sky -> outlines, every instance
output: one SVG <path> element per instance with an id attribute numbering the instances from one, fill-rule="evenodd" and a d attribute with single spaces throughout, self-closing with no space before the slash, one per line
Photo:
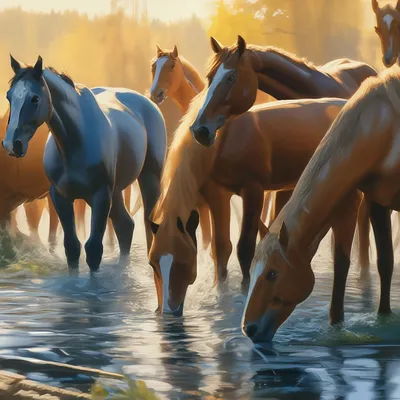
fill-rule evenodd
<path id="1" fill-rule="evenodd" d="M 87 13 L 91 16 L 98 14 L 104 14 L 110 11 L 110 0 L 0 0 L 0 10 L 11 7 L 21 7 L 27 10 L 47 12 L 52 10 L 61 11 L 69 9 L 73 9 L 83 13 Z M 201 18 L 207 19 L 210 12 L 210 0 L 138 0 L 142 4 L 146 4 L 149 16 L 152 18 L 157 18 L 167 22 L 192 16 L 194 14 Z M 128 4 L 133 2 L 128 0 L 119 0 L 123 3 Z"/>

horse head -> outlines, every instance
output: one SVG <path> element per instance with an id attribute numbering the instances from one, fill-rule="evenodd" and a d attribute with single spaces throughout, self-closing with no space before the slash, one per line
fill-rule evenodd
<path id="1" fill-rule="evenodd" d="M 248 59 L 245 55 L 246 47 L 246 41 L 239 35 L 236 45 L 229 47 L 224 47 L 215 39 L 211 36 L 211 47 L 215 54 L 211 61 L 207 76 L 208 80 L 208 88 L 202 104 L 197 116 L 191 128 L 192 133 L 196 141 L 200 144 L 207 147 L 211 146 L 215 140 L 217 130 L 221 128 L 231 117 L 242 114 L 252 107 L 256 100 L 258 85 L 257 77 Z"/>
<path id="2" fill-rule="evenodd" d="M 158 301 L 158 310 L 163 313 L 178 316 L 182 316 L 185 297 L 188 286 L 192 284 L 195 280 L 197 275 L 197 243 L 195 233 L 199 223 L 199 216 L 197 211 L 193 211 L 185 225 L 180 217 L 167 217 L 158 225 L 152 222 L 153 240 L 149 255 L 149 263 L 153 269 Z"/>

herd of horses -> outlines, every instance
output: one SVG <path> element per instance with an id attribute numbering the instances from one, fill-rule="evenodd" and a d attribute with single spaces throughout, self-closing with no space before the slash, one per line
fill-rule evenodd
<path id="1" fill-rule="evenodd" d="M 157 47 L 157 53 L 151 64 L 153 78 L 149 98 L 130 89 L 103 87 L 88 88 L 50 67 L 44 67 L 41 56 L 31 67 L 10 56 L 14 73 L 7 95 L 9 109 L 2 119 L 0 132 L 3 149 L 0 155 L 0 185 L 0 219 L 3 227 L 9 228 L 18 206 L 23 204 L 31 232 L 36 233 L 43 210 L 47 205 L 50 217 L 49 245 L 54 248 L 58 223 L 62 224 L 67 264 L 72 271 L 78 268 L 81 250 L 76 223 L 83 227 L 86 203 L 91 207 L 91 230 L 85 245 L 86 261 L 91 271 L 98 271 L 103 253 L 103 239 L 108 221 L 112 221 L 111 233 L 117 235 L 122 263 L 127 261 L 135 228 L 132 215 L 143 205 L 149 265 L 153 268 L 159 312 L 182 316 L 187 289 L 196 279 L 198 246 L 196 232 L 200 224 L 203 248 L 211 247 L 216 283 L 226 280 L 232 247 L 230 236 L 231 202 L 233 194 L 242 197 L 243 210 L 237 253 L 247 297 L 242 322 L 243 332 L 255 343 L 270 341 L 279 327 L 312 292 L 315 280 L 311 262 L 321 241 L 331 228 L 333 234 L 334 276 L 330 314 L 330 323 L 335 324 L 344 320 L 344 295 L 355 231 L 358 227 L 360 269 L 368 268 L 370 223 L 374 233 L 381 286 L 379 313 L 390 314 L 390 292 L 393 264 L 391 212 L 400 210 L 400 120 L 400 68 L 396 65 L 400 48 L 400 5 L 380 7 L 377 0 L 371 0 L 377 23 L 375 29 L 380 39 L 385 69 L 381 74 L 365 63 L 342 58 L 318 67 L 278 48 L 248 45 L 241 35 L 233 46 L 225 46 L 211 37 L 212 55 L 205 80 L 174 46 L 172 52 Z M 173 131 L 167 128 L 167 118 L 162 108 L 168 98 L 174 102 L 183 116 Z M 131 189 L 138 183 L 141 195 L 131 213 Z M 266 94 L 275 100 L 267 102 Z"/>

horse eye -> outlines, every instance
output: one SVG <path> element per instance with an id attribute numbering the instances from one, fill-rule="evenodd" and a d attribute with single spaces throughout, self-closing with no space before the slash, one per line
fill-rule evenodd
<path id="1" fill-rule="evenodd" d="M 269 271 L 268 272 L 266 278 L 269 281 L 273 281 L 275 280 L 277 276 L 277 272 L 275 270 L 271 270 Z"/>
<path id="2" fill-rule="evenodd" d="M 32 103 L 36 104 L 38 103 L 40 99 L 39 96 L 35 95 L 34 95 L 31 100 Z"/>
<path id="3" fill-rule="evenodd" d="M 229 82 L 227 83 L 231 83 L 235 82 L 236 78 L 236 75 L 233 74 L 229 76 L 227 80 Z"/>

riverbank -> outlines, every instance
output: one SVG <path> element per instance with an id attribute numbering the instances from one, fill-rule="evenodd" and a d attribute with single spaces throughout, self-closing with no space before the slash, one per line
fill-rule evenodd
<path id="1" fill-rule="evenodd" d="M 25 376 L 5 371 L 0 371 L 0 400 L 67 400 L 88 399 L 92 399 L 91 395 L 55 387 L 35 382 L 26 378 Z"/>

